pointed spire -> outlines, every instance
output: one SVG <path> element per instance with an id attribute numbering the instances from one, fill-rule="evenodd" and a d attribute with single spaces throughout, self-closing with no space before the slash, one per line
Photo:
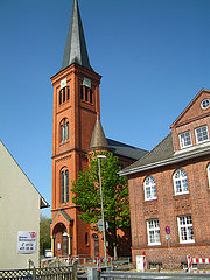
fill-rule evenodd
<path id="1" fill-rule="evenodd" d="M 107 140 L 106 140 L 104 131 L 99 118 L 99 114 L 98 113 L 96 123 L 94 127 L 94 129 L 92 133 L 90 144 L 90 149 L 95 148 L 102 147 L 106 148 L 108 146 L 107 144 Z"/>
<path id="2" fill-rule="evenodd" d="M 83 28 L 82 21 L 80 17 L 79 9 L 77 0 L 73 0 L 72 10 L 71 15 L 70 23 L 68 33 L 66 40 L 64 54 L 63 58 L 62 69 L 63 69 L 72 64 L 72 63 L 76 63 L 83 66 L 88 69 L 92 70 L 87 53 L 86 45 L 85 40 Z"/>

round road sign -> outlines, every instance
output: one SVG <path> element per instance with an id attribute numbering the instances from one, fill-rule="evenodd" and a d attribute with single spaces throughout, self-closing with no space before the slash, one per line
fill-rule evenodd
<path id="1" fill-rule="evenodd" d="M 166 226 L 166 233 L 169 234 L 170 234 L 170 227 L 168 226 Z"/>

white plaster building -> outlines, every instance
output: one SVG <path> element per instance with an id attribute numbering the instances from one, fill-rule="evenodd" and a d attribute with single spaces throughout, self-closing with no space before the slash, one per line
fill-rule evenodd
<path id="1" fill-rule="evenodd" d="M 0 229 L 0 269 L 2 270 L 6 269 L 27 268 L 29 259 L 33 261 L 36 267 L 37 266 L 40 255 L 40 209 L 45 208 L 49 206 L 24 173 L 0 140 Z M 17 253 L 17 236 L 19 232 L 36 232 L 36 246 L 35 253 Z M 32 250 L 28 246 L 27 250 Z"/>

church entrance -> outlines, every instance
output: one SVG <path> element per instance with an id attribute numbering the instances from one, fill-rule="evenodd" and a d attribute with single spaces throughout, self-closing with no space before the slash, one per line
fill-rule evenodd
<path id="1" fill-rule="evenodd" d="M 60 223 L 55 226 L 54 234 L 55 232 L 55 256 L 58 257 L 68 257 L 69 255 L 69 240 L 68 235 L 66 231 L 66 227 L 61 223 Z"/>
<path id="2" fill-rule="evenodd" d="M 69 257 L 69 241 L 68 236 L 64 231 L 63 236 L 63 257 L 65 258 Z"/>
<path id="3" fill-rule="evenodd" d="M 95 233 L 93 233 L 92 238 L 93 236 L 94 248 L 94 258 L 97 258 L 97 256 L 99 253 L 99 238 L 97 234 Z"/>

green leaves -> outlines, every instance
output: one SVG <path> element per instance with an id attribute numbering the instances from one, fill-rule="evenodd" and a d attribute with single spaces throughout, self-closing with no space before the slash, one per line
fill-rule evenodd
<path id="1" fill-rule="evenodd" d="M 84 169 L 84 171 L 79 173 L 76 181 L 72 183 L 72 191 L 76 196 L 72 198 L 72 202 L 81 207 L 82 211 L 80 218 L 84 219 L 85 223 L 89 224 L 92 223 L 97 223 L 98 219 L 101 218 L 100 208 L 101 206 L 100 201 L 99 178 L 99 168 L 97 155 L 102 154 L 106 155 L 106 160 L 100 160 L 101 180 L 102 190 L 103 190 L 105 218 L 109 224 L 109 228 L 108 231 L 112 232 L 118 229 L 130 228 L 129 206 L 128 201 L 128 190 L 127 179 L 125 176 L 119 177 L 118 173 L 120 169 L 119 166 L 118 157 L 106 151 L 102 153 L 94 150 L 92 155 L 88 154 L 87 156 L 89 160 L 89 168 Z"/>

